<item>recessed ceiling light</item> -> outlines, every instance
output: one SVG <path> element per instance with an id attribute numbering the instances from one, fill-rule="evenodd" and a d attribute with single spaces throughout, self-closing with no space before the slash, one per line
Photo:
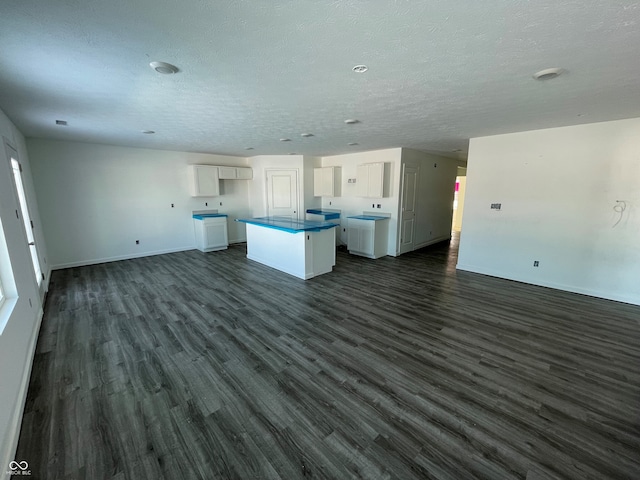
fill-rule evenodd
<path id="1" fill-rule="evenodd" d="M 352 142 L 348 143 L 348 146 L 355 146 L 360 145 L 356 142 Z"/>
<path id="2" fill-rule="evenodd" d="M 141 133 L 149 135 L 151 134 L 155 134 L 155 131 L 151 130 L 143 130 Z"/>
<path id="3" fill-rule="evenodd" d="M 63 120 L 57 120 L 55 121 L 56 125 L 65 126 L 67 126 L 67 121 Z"/>
<path id="4" fill-rule="evenodd" d="M 307 138 L 315 136 L 311 133 L 303 133 L 302 132 L 301 137 Z"/>
<path id="5" fill-rule="evenodd" d="M 355 124 L 359 123 L 359 120 L 355 119 L 348 119 L 343 122 L 346 124 Z"/>
<path id="6" fill-rule="evenodd" d="M 357 73 L 363 73 L 367 71 L 368 69 L 369 68 L 365 65 L 357 65 L 353 67 L 352 70 Z"/>
<path id="7" fill-rule="evenodd" d="M 154 61 L 149 64 L 151 68 L 152 68 L 157 72 L 161 74 L 175 74 L 180 70 L 175 66 L 165 62 Z"/>
<path id="8" fill-rule="evenodd" d="M 283 142 L 289 142 L 292 140 L 288 138 L 281 138 L 280 141 Z"/>
<path id="9" fill-rule="evenodd" d="M 551 68 L 545 69 L 535 73 L 533 76 L 534 79 L 542 81 L 544 80 L 548 80 L 556 78 L 562 74 L 563 70 L 560 68 L 555 68 Z"/>
<path id="10" fill-rule="evenodd" d="M 246 147 L 245 150 L 254 150 L 254 147 Z"/>

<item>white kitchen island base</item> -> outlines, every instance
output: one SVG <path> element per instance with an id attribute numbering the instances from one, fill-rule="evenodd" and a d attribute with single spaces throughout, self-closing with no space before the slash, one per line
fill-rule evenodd
<path id="1" fill-rule="evenodd" d="M 247 258 L 305 280 L 330 272 L 335 264 L 335 228 L 327 228 L 319 230 L 291 232 L 256 224 L 246 223 L 247 249 Z"/>

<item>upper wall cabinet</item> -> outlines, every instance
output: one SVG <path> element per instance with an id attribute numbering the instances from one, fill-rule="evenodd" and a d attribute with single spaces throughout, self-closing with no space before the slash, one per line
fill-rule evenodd
<path id="1" fill-rule="evenodd" d="M 191 196 L 198 197 L 220 196 L 218 167 L 209 165 L 189 165 L 189 174 L 190 190 Z"/>
<path id="2" fill-rule="evenodd" d="M 356 195 L 361 197 L 378 198 L 389 197 L 390 163 L 377 162 L 375 163 L 362 164 L 357 166 L 356 179 Z"/>
<path id="3" fill-rule="evenodd" d="M 341 167 L 328 167 L 314 168 L 314 196 L 320 196 L 337 197 L 341 195 Z"/>
<path id="4" fill-rule="evenodd" d="M 219 166 L 219 179 L 252 179 L 252 169 L 248 167 L 239 167 Z"/>

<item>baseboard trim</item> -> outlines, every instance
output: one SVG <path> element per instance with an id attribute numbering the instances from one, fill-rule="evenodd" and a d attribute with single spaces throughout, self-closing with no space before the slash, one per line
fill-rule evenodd
<path id="1" fill-rule="evenodd" d="M 158 255 L 187 251 L 196 249 L 195 244 L 190 246 L 182 247 L 174 249 L 170 249 L 154 251 L 142 253 L 124 255 L 95 259 L 52 265 L 50 269 L 54 270 L 99 264 L 111 262 Z"/>
<path id="2" fill-rule="evenodd" d="M 522 283 L 560 290 L 583 295 L 635 305 L 640 305 L 640 299 L 636 298 L 588 289 L 573 285 L 564 284 L 550 281 L 534 281 L 527 279 L 517 278 L 516 276 L 505 274 L 504 272 L 483 268 L 473 265 L 457 263 L 456 269 L 489 276 L 515 281 Z"/>
<path id="3" fill-rule="evenodd" d="M 8 449 L 9 457 L 3 460 L 2 465 L 8 465 L 14 459 L 17 449 L 22 424 L 22 420 L 26 403 L 28 388 L 30 380 L 38 337 L 44 314 L 43 308 L 40 308 L 36 320 L 28 348 L 26 359 L 27 361 L 14 407 L 14 415 L 9 428 L 10 448 Z M 10 478 L 9 473 L 3 478 Z"/>

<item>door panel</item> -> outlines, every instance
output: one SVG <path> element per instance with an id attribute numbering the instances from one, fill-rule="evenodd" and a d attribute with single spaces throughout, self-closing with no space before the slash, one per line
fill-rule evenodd
<path id="1" fill-rule="evenodd" d="M 416 192 L 419 169 L 415 167 L 408 166 L 404 163 L 403 168 L 403 179 L 401 196 L 401 221 L 399 251 L 400 254 L 414 250 L 415 244 L 414 244 L 416 196 Z"/>
<path id="2" fill-rule="evenodd" d="M 293 218 L 297 218 L 298 214 L 298 171 L 294 169 L 290 170 L 267 170 L 267 216 L 281 216 Z"/>

